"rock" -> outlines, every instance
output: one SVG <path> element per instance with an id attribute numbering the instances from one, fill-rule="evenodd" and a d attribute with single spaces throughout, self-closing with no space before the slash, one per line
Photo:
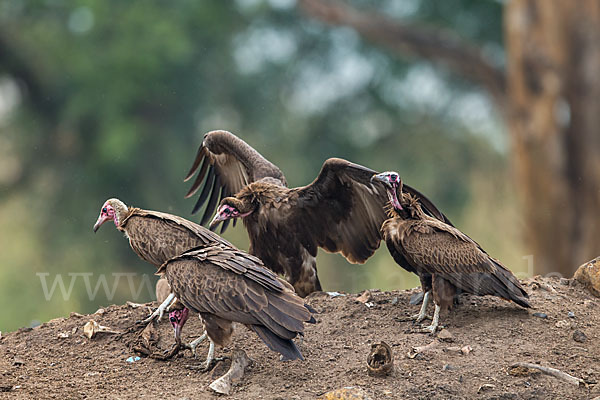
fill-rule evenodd
<path id="1" fill-rule="evenodd" d="M 393 353 L 391 347 L 386 343 L 382 341 L 381 343 L 372 345 L 371 350 L 367 358 L 367 362 L 368 372 L 370 376 L 388 376 L 393 370 Z"/>
<path id="2" fill-rule="evenodd" d="M 356 298 L 356 301 L 361 303 L 366 304 L 372 301 L 372 296 L 369 290 L 365 290 L 361 295 Z"/>
<path id="3" fill-rule="evenodd" d="M 451 347 L 447 347 L 445 350 L 445 351 L 458 354 L 461 354 L 461 348 L 457 346 L 453 346 Z"/>
<path id="4" fill-rule="evenodd" d="M 575 330 L 573 333 L 573 340 L 580 343 L 583 343 L 587 341 L 587 336 L 583 332 L 579 330 Z"/>
<path id="5" fill-rule="evenodd" d="M 574 275 L 574 279 L 580 283 L 591 293 L 596 297 L 600 297 L 600 257 L 598 257 L 580 266 L 577 270 Z"/>
<path id="6" fill-rule="evenodd" d="M 13 365 L 15 366 L 19 366 L 24 365 L 24 361 L 21 359 L 17 357 L 16 356 L 13 360 Z"/>
<path id="7" fill-rule="evenodd" d="M 446 342 L 452 342 L 454 341 L 454 337 L 453 336 L 447 329 L 443 329 L 438 333 L 437 338 L 440 340 Z"/>
<path id="8" fill-rule="evenodd" d="M 548 315 L 544 313 L 538 312 L 534 313 L 532 315 L 539 318 L 546 319 L 548 318 Z"/>
<path id="9" fill-rule="evenodd" d="M 477 393 L 480 393 L 485 392 L 491 390 L 495 388 L 495 385 L 491 384 L 482 384 L 484 385 L 480 386 Z"/>
<path id="10" fill-rule="evenodd" d="M 424 294 L 422 291 L 411 295 L 411 297 L 409 303 L 409 304 L 414 305 L 416 305 L 421 304 L 424 296 Z"/>
<path id="11" fill-rule="evenodd" d="M 69 316 L 69 318 L 80 318 L 84 316 L 84 315 L 81 314 L 76 312 L 71 312 Z"/>
<path id="12" fill-rule="evenodd" d="M 369 400 L 371 399 L 363 389 L 355 387 L 346 387 L 327 392 L 317 399 L 324 400 Z"/>
<path id="13" fill-rule="evenodd" d="M 398 297 L 396 296 L 391 300 L 391 304 L 393 305 L 397 305 L 399 301 Z"/>
<path id="14" fill-rule="evenodd" d="M 575 318 L 575 316 L 574 312 L 570 311 L 569 311 L 567 315 L 569 318 Z"/>
<path id="15" fill-rule="evenodd" d="M 101 315 L 105 313 L 105 309 L 104 308 L 100 308 L 94 313 L 97 314 Z"/>
<path id="16" fill-rule="evenodd" d="M 449 364 L 445 364 L 443 367 L 444 372 L 445 371 L 449 371 L 457 369 L 456 368 Z"/>
<path id="17" fill-rule="evenodd" d="M 472 348 L 470 345 L 466 345 L 461 348 L 461 352 L 463 355 L 467 355 L 474 350 Z"/>

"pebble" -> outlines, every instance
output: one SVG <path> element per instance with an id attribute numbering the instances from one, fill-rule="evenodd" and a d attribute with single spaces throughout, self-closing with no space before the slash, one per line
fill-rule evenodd
<path id="1" fill-rule="evenodd" d="M 568 315 L 569 318 L 575 318 L 575 313 L 571 311 L 569 311 L 567 315 Z"/>
<path id="2" fill-rule="evenodd" d="M 454 340 L 454 338 L 452 334 L 446 329 L 442 329 L 438 334 L 437 337 L 439 340 L 447 342 L 453 342 Z"/>
<path id="3" fill-rule="evenodd" d="M 547 319 L 548 317 L 548 315 L 544 313 L 538 312 L 537 312 L 533 314 L 533 316 L 544 319 Z"/>
<path id="4" fill-rule="evenodd" d="M 561 320 L 557 322 L 556 322 L 555 326 L 558 328 L 563 329 L 569 328 L 571 325 L 571 323 L 569 321 L 565 320 Z"/>
<path id="5" fill-rule="evenodd" d="M 135 356 L 135 357 L 132 356 L 126 359 L 127 362 L 132 363 L 140 360 L 141 358 L 139 356 Z"/>
<path id="6" fill-rule="evenodd" d="M 575 330 L 573 333 L 573 340 L 577 342 L 582 343 L 587 341 L 587 336 L 583 332 L 579 330 Z"/>
<path id="7" fill-rule="evenodd" d="M 394 305 L 398 304 L 399 300 L 399 299 L 397 296 L 395 297 L 391 300 L 391 304 Z"/>
<path id="8" fill-rule="evenodd" d="M 424 293 L 423 292 L 419 292 L 414 294 L 413 294 L 410 299 L 409 304 L 413 305 L 417 305 L 421 303 L 423 299 L 424 295 Z"/>
<path id="9" fill-rule="evenodd" d="M 446 364 L 443 366 L 443 370 L 446 371 L 454 370 L 457 369 L 449 364 Z"/>

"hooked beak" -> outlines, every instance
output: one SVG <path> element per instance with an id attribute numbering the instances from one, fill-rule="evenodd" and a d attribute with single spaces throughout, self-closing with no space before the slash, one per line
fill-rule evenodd
<path id="1" fill-rule="evenodd" d="M 182 343 L 181 342 L 181 333 L 182 327 L 179 323 L 175 323 L 177 324 L 174 324 L 174 329 L 175 339 L 178 344 Z"/>
<path id="2" fill-rule="evenodd" d="M 103 223 L 110 219 L 108 216 L 99 215 L 98 219 L 94 225 L 93 228 L 94 233 L 96 232 Z"/>
<path id="3" fill-rule="evenodd" d="M 218 223 L 227 219 L 228 218 L 223 217 L 221 213 L 217 211 L 217 213 L 211 221 L 208 228 L 212 230 Z"/>
<path id="4" fill-rule="evenodd" d="M 376 174 L 371 177 L 370 180 L 372 183 L 377 181 L 382 183 L 388 187 L 390 187 L 391 189 L 392 186 L 389 181 L 386 173 L 379 173 L 381 174 Z"/>

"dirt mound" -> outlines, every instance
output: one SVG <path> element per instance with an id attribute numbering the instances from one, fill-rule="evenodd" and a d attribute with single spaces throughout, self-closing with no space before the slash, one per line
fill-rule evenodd
<path id="1" fill-rule="evenodd" d="M 447 327 L 441 338 L 414 332 L 412 323 L 403 319 L 419 310 L 409 303 L 410 296 L 420 291 L 381 292 L 373 291 L 367 305 L 356 300 L 357 295 L 331 296 L 320 292 L 307 300 L 318 312 L 317 324 L 307 326 L 306 337 L 299 346 L 307 361 L 280 362 L 278 355 L 268 350 L 253 333 L 239 326 L 234 336 L 234 344 L 243 347 L 254 362 L 229 398 L 236 399 L 313 399 L 328 391 L 348 386 L 358 387 L 372 399 L 453 399 L 466 398 L 503 399 L 590 398 L 600 395 L 600 385 L 594 385 L 600 377 L 600 352 L 598 326 L 600 319 L 600 301 L 567 280 L 548 279 L 528 283 L 534 310 L 525 310 L 499 299 L 464 296 L 459 307 L 441 319 Z M 6 333 L 0 341 L 0 397 L 13 398 L 215 398 L 206 386 L 228 368 L 225 360 L 213 372 L 201 373 L 188 367 L 200 365 L 207 350 L 206 342 L 200 346 L 197 360 L 187 350 L 168 362 L 143 357 L 130 363 L 127 358 L 137 356 L 130 348 L 140 333 L 129 329 L 135 321 L 147 315 L 148 307 L 135 308 L 125 305 L 108 307 L 93 315 L 55 319 L 35 328 Z M 394 371 L 387 377 L 368 376 L 366 362 L 372 343 L 388 342 L 394 354 Z M 586 385 L 576 386 L 547 375 L 509 367 L 515 362 L 528 362 L 558 369 L 585 381 Z M 91 319 L 115 330 L 128 332 L 122 335 L 102 334 L 90 340 L 83 336 L 83 325 Z M 170 324 L 164 319 L 157 328 L 160 348 L 168 349 L 174 340 Z M 198 318 L 190 318 L 184 329 L 184 339 L 202 333 L 202 326 Z M 217 355 L 231 355 L 232 348 L 217 351 Z M 413 348 L 432 344 L 419 352 Z"/>

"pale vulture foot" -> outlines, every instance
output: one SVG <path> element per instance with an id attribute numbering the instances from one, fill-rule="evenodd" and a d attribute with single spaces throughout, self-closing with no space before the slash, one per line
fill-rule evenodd
<path id="1" fill-rule="evenodd" d="M 201 365 L 197 366 L 188 366 L 189 369 L 200 370 L 198 371 L 205 372 L 210 371 L 216 362 L 221 361 L 226 359 L 228 357 L 214 357 L 215 350 L 215 346 L 213 342 L 209 339 L 209 343 L 210 343 L 208 352 L 206 360 Z M 197 340 L 201 338 L 195 339 Z"/>
<path id="2" fill-rule="evenodd" d="M 430 300 L 431 291 L 427 291 L 424 295 L 421 308 L 420 309 L 419 313 L 412 316 L 410 318 L 415 320 L 416 324 L 421 322 L 425 319 L 433 319 L 425 313 Z"/>
<path id="3" fill-rule="evenodd" d="M 195 358 L 197 356 L 196 351 L 197 346 L 203 341 L 207 338 L 207 334 L 205 330 L 204 332 L 201 336 L 189 343 L 186 343 L 182 346 L 187 349 L 190 349 Z M 210 345 L 214 347 L 213 343 L 211 341 Z M 210 349 L 209 347 L 209 351 L 210 353 Z M 213 351 L 214 353 L 214 348 Z"/>
<path id="4" fill-rule="evenodd" d="M 436 304 L 434 314 L 431 325 L 421 329 L 420 332 L 425 333 L 429 333 L 434 334 L 438 328 L 439 326 L 439 320 L 440 306 Z"/>
<path id="5" fill-rule="evenodd" d="M 159 323 L 163 316 L 166 309 L 176 300 L 175 298 L 175 294 L 171 293 L 155 311 L 147 318 L 142 321 L 142 323 L 147 324 L 151 322 L 156 319 L 157 323 L 158 321 Z"/>

